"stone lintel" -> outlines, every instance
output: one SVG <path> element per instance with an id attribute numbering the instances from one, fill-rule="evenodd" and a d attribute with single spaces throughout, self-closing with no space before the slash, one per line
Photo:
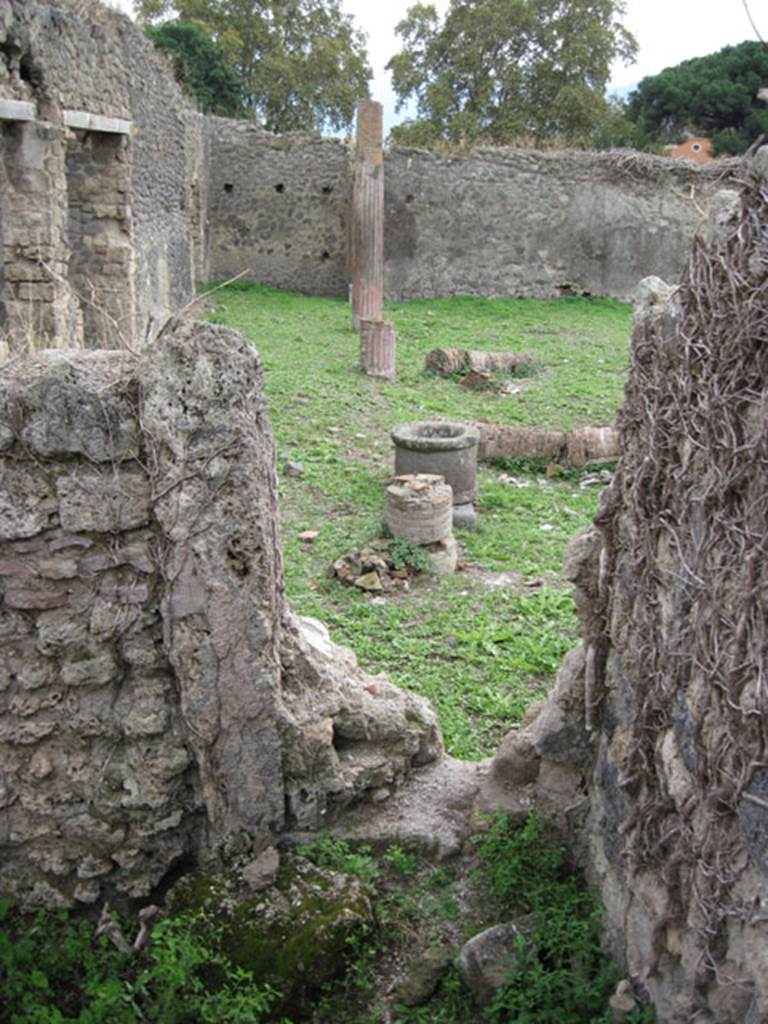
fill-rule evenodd
<path id="1" fill-rule="evenodd" d="M 36 115 L 36 107 L 34 103 L 27 101 L 0 98 L 0 120 L 15 121 L 30 121 L 35 119 Z"/>
<path id="2" fill-rule="evenodd" d="M 64 125 L 70 128 L 97 132 L 114 133 L 126 135 L 131 135 L 132 122 L 124 119 L 95 114 L 86 111 L 64 110 L 63 115 Z"/>

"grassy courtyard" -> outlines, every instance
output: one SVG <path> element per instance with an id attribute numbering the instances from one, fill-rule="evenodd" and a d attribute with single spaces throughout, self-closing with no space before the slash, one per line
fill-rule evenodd
<path id="1" fill-rule="evenodd" d="M 388 383 L 368 378 L 357 368 L 358 340 L 351 328 L 349 306 L 339 299 L 312 298 L 237 282 L 212 294 L 209 317 L 237 328 L 254 343 L 263 361 L 268 408 L 277 443 L 281 525 L 287 593 L 296 611 L 325 621 L 336 641 L 352 647 L 367 670 L 387 673 L 394 682 L 427 696 L 438 710 L 449 753 L 471 760 L 487 756 L 531 701 L 544 696 L 563 654 L 575 641 L 576 623 L 568 588 L 559 572 L 567 539 L 592 518 L 601 487 L 587 484 L 581 471 L 547 474 L 541 463 L 480 466 L 477 531 L 456 533 L 462 548 L 459 570 L 453 577 L 423 577 L 406 592 L 374 597 L 330 577 L 329 566 L 336 558 L 381 535 L 384 491 L 394 465 L 389 430 L 398 423 L 436 417 L 558 429 L 611 424 L 621 399 L 627 362 L 631 307 L 617 301 L 574 298 L 544 301 L 463 297 L 388 304 L 384 315 L 394 321 L 397 335 L 397 381 Z M 497 391 L 473 391 L 425 370 L 425 356 L 432 348 L 448 346 L 495 351 L 524 351 L 534 355 L 537 371 Z M 318 533 L 312 544 L 299 539 L 305 530 Z M 300 476 L 285 472 L 288 463 L 301 466 Z"/>

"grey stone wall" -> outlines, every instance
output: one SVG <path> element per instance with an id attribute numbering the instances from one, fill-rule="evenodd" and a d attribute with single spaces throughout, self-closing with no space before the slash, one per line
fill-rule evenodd
<path id="1" fill-rule="evenodd" d="M 348 147 L 340 141 L 301 133 L 276 136 L 247 123 L 212 117 L 209 121 L 210 141 L 210 180 L 207 206 L 209 223 L 209 273 L 213 279 L 225 279 L 247 270 L 246 279 L 305 293 L 346 295 L 348 279 L 347 258 L 348 211 L 351 200 Z"/>
<path id="2" fill-rule="evenodd" d="M 691 240 L 723 178 L 733 172 L 733 163 L 712 168 L 634 153 L 543 153 L 503 149 L 480 149 L 467 156 L 443 157 L 419 150 L 392 149 L 385 154 L 385 294 L 395 300 L 462 294 L 548 298 L 571 294 L 629 298 L 642 278 L 653 273 L 675 281 L 683 270 Z M 272 136 L 252 126 L 214 118 L 210 126 L 211 177 L 208 204 L 210 273 L 217 280 L 247 271 L 245 278 L 313 294 L 346 294 L 348 278 L 348 210 L 351 199 L 350 153 L 345 143 L 304 135 Z"/>
<path id="3" fill-rule="evenodd" d="M 29 364 L 11 360 L 0 373 L 0 829 L 0 892 L 26 905 L 65 906 L 115 896 L 145 897 L 179 859 L 238 837 L 258 855 L 284 827 L 318 828 L 340 807 L 371 797 L 384 801 L 412 768 L 438 758 L 443 748 L 434 715 L 424 700 L 358 671 L 352 653 L 333 647 L 321 625 L 296 621 L 285 604 L 277 525 L 273 442 L 266 419 L 258 359 L 249 343 L 224 328 L 173 320 L 139 360 L 118 352 L 45 352 Z"/>
<path id="4" fill-rule="evenodd" d="M 63 336 L 69 345 L 80 343 L 75 319 L 60 310 L 69 302 L 85 312 L 86 346 L 110 347 L 116 342 L 110 331 L 94 330 L 94 317 L 85 311 L 92 297 L 111 314 L 115 307 L 109 292 L 114 282 L 103 282 L 105 294 L 78 298 L 79 270 L 75 268 L 73 281 L 69 282 L 69 260 L 79 237 L 70 238 L 59 228 L 53 240 L 54 252 L 41 254 L 47 270 L 29 243 L 30 225 L 66 222 L 69 203 L 67 176 L 52 169 L 64 159 L 69 132 L 63 125 L 66 109 L 130 121 L 130 135 L 123 140 L 122 165 L 113 182 L 113 191 L 124 190 L 121 216 L 112 235 L 110 263 L 118 240 L 126 258 L 129 245 L 133 250 L 132 260 L 123 259 L 126 302 L 118 311 L 125 342 L 143 336 L 147 323 L 180 307 L 192 297 L 194 259 L 204 218 L 195 202 L 195 187 L 199 190 L 202 125 L 150 43 L 129 19 L 94 2 L 33 3 L 26 0 L 5 0 L 0 9 L 0 97 L 33 103 L 35 122 L 24 124 L 7 122 L 3 152 L 6 174 L 17 182 L 11 192 L 4 190 L 3 217 L 5 264 L 24 261 L 20 283 L 40 285 L 35 289 L 22 289 L 27 309 L 6 309 L 7 329 L 23 319 L 40 324 L 41 343 L 48 344 Z M 46 142 L 36 175 L 19 164 L 13 133 L 35 138 L 38 150 Z M 58 306 L 54 313 L 39 314 L 46 300 Z M 5 305 L 19 300 L 19 288 L 4 298 Z M 88 271 L 92 278 L 95 268 L 92 260 Z"/>
<path id="5" fill-rule="evenodd" d="M 385 238 L 387 296 L 399 299 L 460 294 L 546 298 L 575 294 L 629 298 L 641 278 L 654 274 L 676 281 L 684 267 L 691 241 L 724 168 L 706 169 L 668 159 L 628 153 L 538 152 L 485 148 L 463 157 L 442 157 L 418 150 L 391 150 L 385 160 L 386 205 Z"/>
<path id="6" fill-rule="evenodd" d="M 124 341 L 132 338 L 134 329 L 135 291 L 134 254 L 131 235 L 130 204 L 130 144 L 124 135 L 72 130 L 67 143 L 66 166 L 66 190 L 68 206 L 69 284 L 77 299 L 83 322 L 83 339 L 85 347 L 119 348 Z"/>
<path id="7" fill-rule="evenodd" d="M 766 762 L 765 620 L 768 583 L 765 566 L 766 438 L 764 414 L 768 385 L 763 319 L 766 178 L 745 167 L 743 195 L 708 246 L 698 247 L 680 291 L 674 295 L 658 281 L 647 284 L 636 316 L 630 375 L 620 421 L 623 456 L 596 520 L 599 533 L 581 599 L 587 611 L 586 638 L 593 666 L 586 697 L 594 728 L 596 754 L 589 781 L 588 865 L 606 906 L 609 942 L 621 957 L 637 991 L 650 996 L 661 1024 L 741 1024 L 768 1020 L 768 914 L 768 814 Z"/>

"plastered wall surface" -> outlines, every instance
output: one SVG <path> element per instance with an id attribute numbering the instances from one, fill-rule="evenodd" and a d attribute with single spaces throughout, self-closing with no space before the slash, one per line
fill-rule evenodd
<path id="1" fill-rule="evenodd" d="M 690 242 L 710 199 L 717 177 L 670 160 L 626 153 L 536 152 L 502 149 L 481 149 L 469 156 L 448 158 L 416 150 L 390 150 L 385 161 L 386 203 L 385 239 L 387 295 L 400 299 L 459 294 L 548 298 L 572 294 L 630 298 L 641 278 L 652 272 L 674 281 L 685 264 Z"/>
<path id="2" fill-rule="evenodd" d="M 247 270 L 246 278 L 279 287 L 314 294 L 346 295 L 347 285 L 347 227 L 350 192 L 348 147 L 339 141 L 300 133 L 276 136 L 245 122 L 210 117 L 210 173 L 207 212 L 209 224 L 209 274 L 214 279 L 226 279 Z"/>

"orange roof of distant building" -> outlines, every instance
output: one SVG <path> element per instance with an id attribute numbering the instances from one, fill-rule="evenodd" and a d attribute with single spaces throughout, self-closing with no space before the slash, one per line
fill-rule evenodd
<path id="1" fill-rule="evenodd" d="M 693 160 L 699 162 L 710 162 L 715 159 L 712 144 L 708 138 L 704 137 L 692 137 L 677 145 L 670 148 L 670 155 L 677 159 L 682 159 Z"/>

